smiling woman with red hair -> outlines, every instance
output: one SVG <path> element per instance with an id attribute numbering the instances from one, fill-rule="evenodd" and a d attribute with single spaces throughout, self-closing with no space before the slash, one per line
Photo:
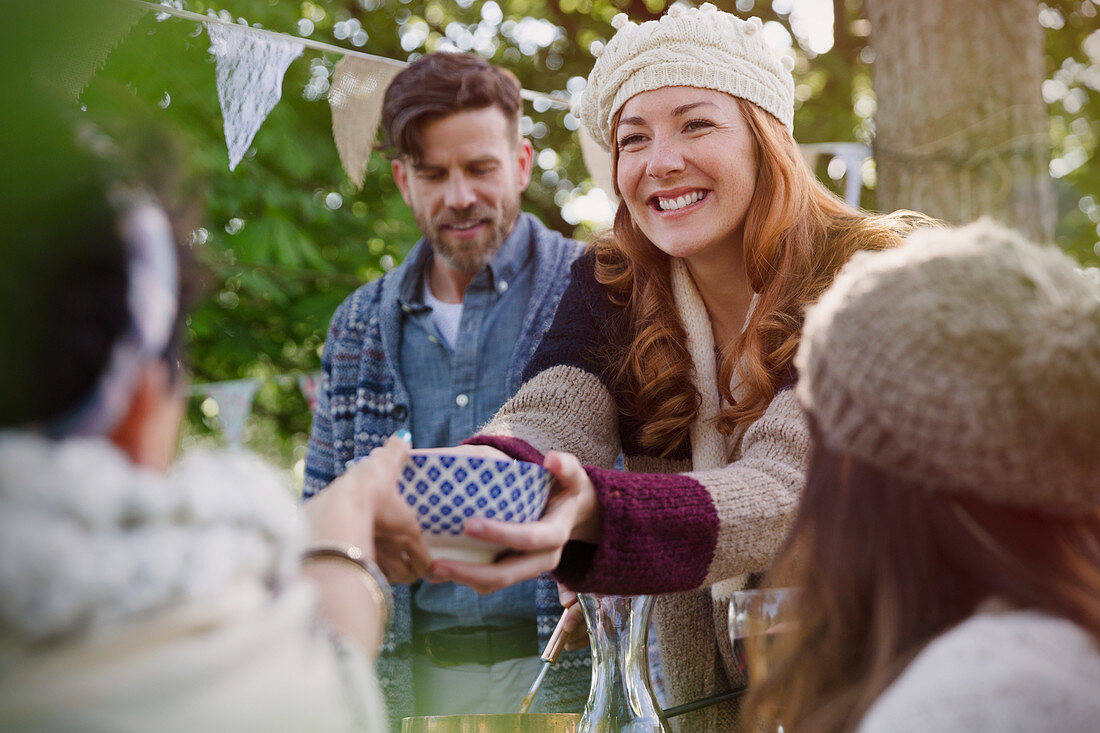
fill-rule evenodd
<path id="1" fill-rule="evenodd" d="M 657 599 L 655 617 L 672 703 L 684 703 L 727 689 L 737 681 L 727 646 L 723 607 L 729 592 L 768 567 L 789 526 L 804 482 L 810 436 L 791 387 L 803 309 L 824 290 L 841 264 L 856 250 L 890 248 L 920 216 L 872 217 L 846 205 L 817 183 L 793 140 L 793 81 L 789 68 L 767 49 L 758 19 L 743 20 L 706 4 L 698 10 L 675 7 L 661 20 L 635 25 L 618 16 L 617 32 L 595 64 L 582 102 L 581 117 L 590 135 L 614 155 L 616 188 L 622 199 L 613 229 L 576 262 L 553 326 L 526 370 L 524 386 L 471 443 L 491 446 L 512 456 L 543 463 L 557 475 L 564 490 L 553 498 L 543 521 L 525 527 L 473 522 L 467 532 L 525 551 L 484 568 L 439 561 L 434 572 L 487 591 L 549 568 L 574 590 L 621 594 L 677 593 Z M 731 730 L 734 712 L 727 705 L 685 717 L 685 730 Z M 621 453 L 628 472 L 609 471 Z"/>

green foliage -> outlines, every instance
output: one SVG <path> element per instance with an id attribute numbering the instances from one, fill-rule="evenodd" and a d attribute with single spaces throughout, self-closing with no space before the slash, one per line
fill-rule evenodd
<path id="1" fill-rule="evenodd" d="M 206 183 L 205 205 L 191 236 L 194 252 L 209 273 L 206 294 L 190 319 L 192 365 L 195 382 L 251 377 L 265 378 L 246 437 L 249 444 L 287 466 L 300 458 L 311 420 L 293 376 L 317 369 L 328 319 L 344 296 L 401 260 L 419 234 L 391 179 L 388 163 L 377 154 L 371 160 L 362 190 L 356 190 L 343 172 L 332 137 L 326 89 L 337 57 L 308 49 L 286 72 L 282 99 L 261 128 L 249 153 L 233 173 L 229 169 L 208 38 L 195 23 L 146 14 L 109 58 L 80 99 L 90 116 L 100 118 L 141 115 L 168 130 L 188 153 L 183 168 Z M 666 0 L 370 0 L 190 0 L 183 5 L 192 12 L 227 11 L 224 17 L 386 57 L 411 60 L 433 49 L 471 49 L 514 71 L 526 89 L 550 92 L 576 88 L 591 67 L 590 44 L 611 37 L 610 19 L 621 10 L 638 20 L 661 15 Z M 1100 220 L 1100 167 L 1096 163 L 1100 60 L 1084 51 L 1100 45 L 1093 0 L 1060 0 L 1044 6 L 1062 17 L 1062 26 L 1048 31 L 1051 78 L 1065 68 L 1067 93 L 1051 102 L 1053 154 L 1084 161 L 1060 177 L 1062 208 L 1059 242 L 1085 262 L 1098 263 L 1096 223 Z M 795 43 L 797 96 L 796 129 L 800 142 L 872 140 L 874 107 L 867 22 L 862 17 L 862 0 L 833 1 L 843 15 L 835 24 L 833 49 L 817 56 Z M 566 222 L 560 207 L 589 185 L 574 135 L 577 121 L 567 110 L 527 103 L 524 126 L 537 151 L 555 151 L 537 170 L 523 206 L 566 234 L 588 235 L 587 224 Z M 790 32 L 790 0 L 728 0 L 716 3 L 725 10 L 756 14 Z M 188 417 L 190 440 L 214 439 L 213 423 L 196 402 Z M 873 188 L 866 188 L 862 203 L 874 207 Z"/>
<path id="2" fill-rule="evenodd" d="M 1100 8 L 1095 0 L 1049 0 L 1040 6 L 1040 20 L 1047 29 L 1047 61 L 1049 77 L 1043 89 L 1045 99 L 1049 103 L 1053 160 L 1051 169 L 1056 178 L 1059 207 L 1057 242 L 1080 261 L 1093 266 L 1100 265 Z"/>

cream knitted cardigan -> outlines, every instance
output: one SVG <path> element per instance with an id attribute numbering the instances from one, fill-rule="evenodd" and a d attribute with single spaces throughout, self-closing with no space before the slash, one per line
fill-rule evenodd
<path id="1" fill-rule="evenodd" d="M 608 382 L 607 346 L 624 335 L 623 313 L 611 304 L 604 289 L 594 280 L 592 255 L 585 255 L 573 265 L 573 282 L 565 293 L 553 326 L 528 367 L 524 386 L 470 442 L 493 445 L 517 457 L 537 461 L 549 450 L 570 451 L 585 463 L 601 504 L 601 540 L 598 547 L 569 543 L 556 574 L 569 586 L 582 591 L 625 594 L 662 593 L 653 611 L 671 705 L 684 703 L 728 689 L 738 681 L 730 653 L 726 616 L 729 593 L 742 584 L 745 575 L 766 570 L 790 527 L 807 470 L 809 436 L 805 417 L 791 389 L 781 389 L 761 418 L 728 441 L 712 427 L 719 410 L 714 343 L 706 310 L 684 263 L 673 259 L 671 275 L 678 312 L 685 328 L 702 405 L 690 432 L 691 449 L 665 458 L 649 454 L 636 441 L 637 425 L 621 413 Z M 736 726 L 734 706 L 722 705 L 683 717 L 679 726 L 686 731 L 728 731 Z M 621 451 L 627 472 L 608 471 Z"/>
<path id="2" fill-rule="evenodd" d="M 980 612 L 930 642 L 874 704 L 860 724 L 859 733 L 971 733 L 979 730 L 999 733 L 1080 733 L 1100 728 L 1100 649 L 1095 638 L 1070 621 L 1033 611 L 1013 610 L 997 612 Z"/>
<path id="3" fill-rule="evenodd" d="M 106 441 L 99 439 L 52 441 L 25 433 L 0 432 L 0 730 L 39 731 L 78 730 L 122 733 L 155 731 L 384 731 L 386 717 L 373 670 L 355 646 L 332 638 L 314 625 L 316 591 L 296 573 L 302 532 L 292 495 L 276 472 L 243 452 L 193 453 L 169 477 L 137 467 Z"/>

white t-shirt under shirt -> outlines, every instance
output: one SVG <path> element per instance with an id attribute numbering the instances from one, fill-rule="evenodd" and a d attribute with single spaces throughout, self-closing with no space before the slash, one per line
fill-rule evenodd
<path id="1" fill-rule="evenodd" d="M 422 301 L 431 308 L 431 315 L 432 321 L 447 346 L 452 350 L 456 341 L 463 309 L 463 303 L 452 304 L 441 301 L 434 296 L 428 283 L 428 279 L 424 277 Z"/>

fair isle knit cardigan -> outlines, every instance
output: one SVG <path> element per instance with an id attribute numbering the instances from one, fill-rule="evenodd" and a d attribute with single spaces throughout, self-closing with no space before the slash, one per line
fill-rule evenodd
<path id="1" fill-rule="evenodd" d="M 690 447 L 661 458 L 638 444 L 638 422 L 623 412 L 610 382 L 608 357 L 627 335 L 623 310 L 613 305 L 593 274 L 594 258 L 590 254 L 578 259 L 552 328 L 526 370 L 524 386 L 469 443 L 492 445 L 520 459 L 539 462 L 548 450 L 568 451 L 580 457 L 596 490 L 600 507 L 601 538 L 598 545 L 568 542 L 555 575 L 575 591 L 611 594 L 664 594 L 655 603 L 654 616 L 670 705 L 682 704 L 721 692 L 738 682 L 730 650 L 726 617 L 729 592 L 743 584 L 746 575 L 766 570 L 790 527 L 808 466 L 808 426 L 790 383 L 784 385 L 761 417 L 738 435 L 726 439 L 712 426 L 720 408 L 713 337 L 704 306 L 684 262 L 674 259 L 671 265 L 672 289 L 695 368 L 695 383 L 702 399 L 700 413 L 690 431 Z M 677 718 L 683 732 L 736 730 L 736 708 L 726 703 Z M 621 451 L 627 472 L 609 470 Z"/>
<path id="2" fill-rule="evenodd" d="M 340 305 L 331 322 L 322 359 L 322 374 L 306 460 L 304 497 L 313 496 L 343 472 L 347 461 L 367 454 L 398 429 L 410 429 L 409 394 L 399 371 L 400 323 L 399 289 L 408 269 L 428 243 L 422 240 L 398 268 L 357 290 Z M 581 245 L 558 234 L 527 213 L 522 215 L 529 218 L 537 258 L 530 299 L 513 357 L 504 374 L 510 392 L 514 392 L 522 382 L 523 369 L 552 323 L 558 302 L 569 281 L 569 265 L 582 251 Z M 378 662 L 378 674 L 393 721 L 414 714 L 411 650 L 411 594 L 409 585 L 394 585 L 395 614 Z M 589 684 L 585 674 L 575 672 L 578 666 L 591 666 L 588 651 L 565 652 L 556 667 L 574 674 L 549 674 L 537 699 L 535 709 L 550 712 L 580 712 Z M 538 580 L 536 592 L 537 624 L 540 648 L 547 642 L 562 611 L 553 579 L 546 573 Z"/>

